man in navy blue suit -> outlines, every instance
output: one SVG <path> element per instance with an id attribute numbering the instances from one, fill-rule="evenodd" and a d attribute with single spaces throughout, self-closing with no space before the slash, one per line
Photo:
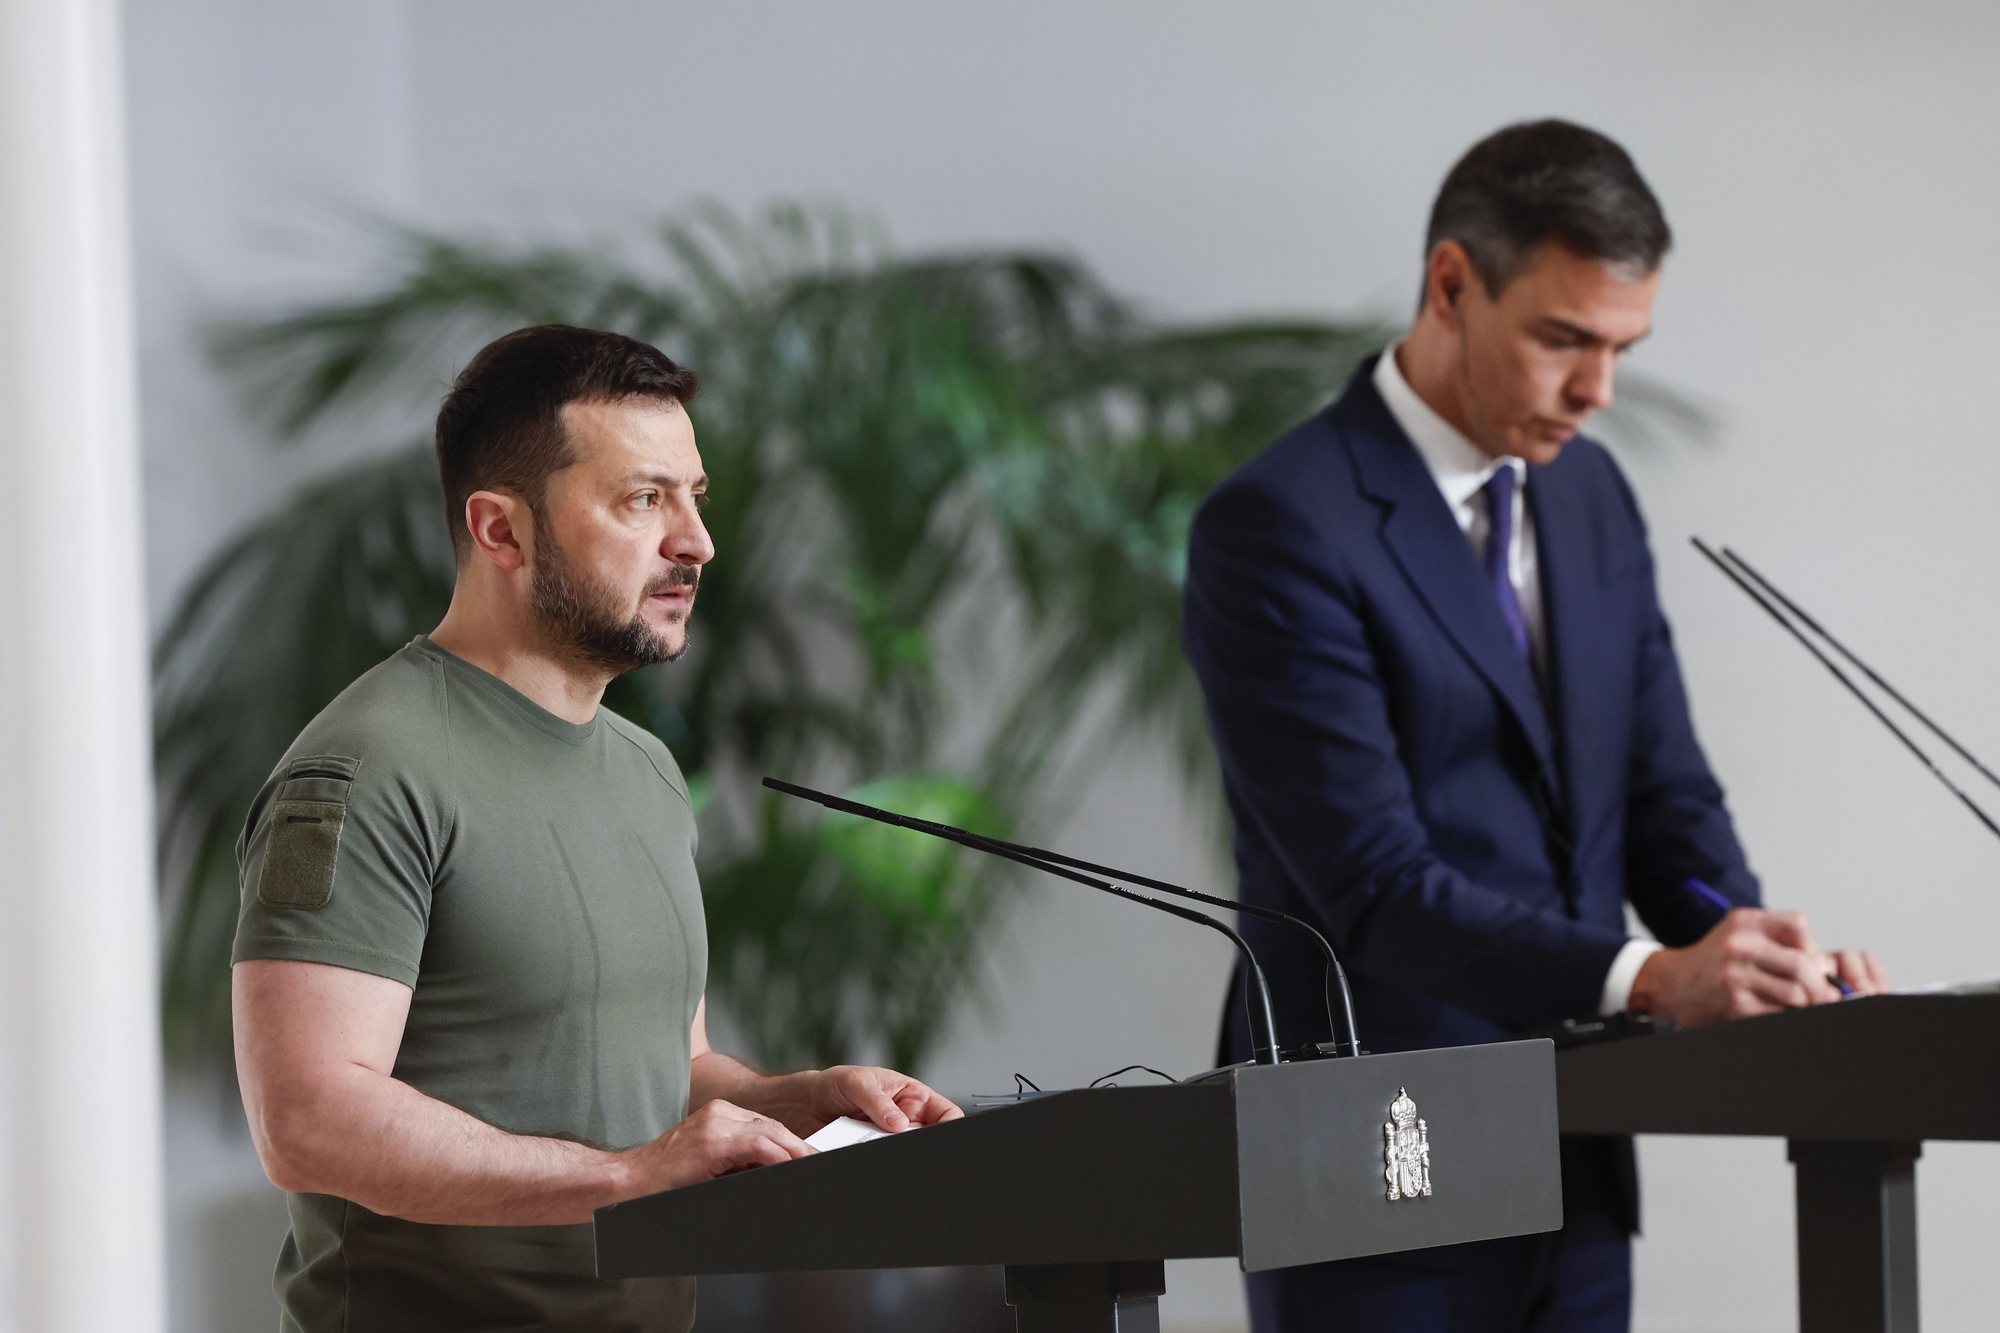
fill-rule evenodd
<path id="1" fill-rule="evenodd" d="M 1338 400 L 1227 479 L 1204 503 L 1192 531 L 1183 631 L 1205 697 L 1233 818 L 1241 898 L 1308 916 L 1333 940 L 1350 973 L 1365 1046 L 1377 1052 L 1487 1042 L 1570 1019 L 1631 1010 L 1690 1025 L 1835 1000 L 1834 975 L 1866 993 L 1885 985 L 1866 953 L 1822 954 L 1802 916 L 1767 910 L 1695 737 L 1638 507 L 1610 455 L 1577 433 L 1591 412 L 1609 405 L 1619 359 L 1648 332 L 1670 232 L 1657 201 L 1622 148 L 1584 127 L 1547 120 L 1505 129 L 1474 146 L 1449 174 L 1432 209 L 1420 309 L 1406 337 L 1359 370 Z M 1350 1330 L 1622 1333 L 1630 1324 L 1629 1238 L 1638 1222 L 1630 1140 L 1567 1138 L 1561 1147 L 1566 1226 L 1554 1233 L 1253 1275 L 1247 1281 L 1256 1333 Z M 1241 929 L 1269 969 L 1281 1031 L 1304 1042 L 1325 1025 L 1321 961 L 1288 933 L 1246 918 Z M 1227 1060 L 1248 1055 L 1238 986 L 1222 1035 Z M 1628 902 L 1654 938 L 1627 933 Z"/>

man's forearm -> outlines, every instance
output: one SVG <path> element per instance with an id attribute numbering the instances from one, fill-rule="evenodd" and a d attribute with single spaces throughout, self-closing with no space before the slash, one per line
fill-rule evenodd
<path id="1" fill-rule="evenodd" d="M 515 1135 L 495 1128 L 392 1077 L 356 1065 L 320 1088 L 310 1101 L 294 1100 L 266 1130 L 273 1181 L 289 1191 L 332 1194 L 382 1214 L 417 1222 L 464 1225 L 531 1225 L 586 1222 L 595 1209 L 631 1196 L 620 1155 L 565 1140 Z"/>
<path id="2" fill-rule="evenodd" d="M 810 1070 L 780 1075 L 765 1074 L 729 1056 L 711 1050 L 695 1057 L 691 1064 L 689 1113 L 711 1100 L 723 1100 L 778 1121 L 793 1132 L 803 1136 L 819 1130 L 828 1118 L 816 1106 L 813 1089 L 822 1071 Z"/>

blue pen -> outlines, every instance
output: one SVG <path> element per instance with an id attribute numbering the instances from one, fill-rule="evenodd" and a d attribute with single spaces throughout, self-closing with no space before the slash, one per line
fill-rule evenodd
<path id="1" fill-rule="evenodd" d="M 1709 904 L 1725 915 L 1737 906 L 1702 880 L 1691 877 L 1684 880 L 1684 888 Z"/>
<path id="2" fill-rule="evenodd" d="M 1684 882 L 1684 888 L 1724 914 L 1733 910 L 1737 906 L 1699 878 L 1689 877 Z M 1852 996 L 1855 992 L 1851 985 L 1834 975 L 1828 975 L 1827 980 L 1840 991 L 1843 996 Z"/>

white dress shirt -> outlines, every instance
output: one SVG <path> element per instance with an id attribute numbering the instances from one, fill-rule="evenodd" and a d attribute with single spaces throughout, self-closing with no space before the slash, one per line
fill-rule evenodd
<path id="1" fill-rule="evenodd" d="M 1531 514 L 1526 505 L 1527 466 L 1519 457 L 1493 458 L 1451 425 L 1411 389 L 1396 361 L 1400 345 L 1385 352 L 1377 362 L 1372 381 L 1395 420 L 1415 446 L 1458 524 L 1482 559 L 1491 525 L 1483 489 L 1499 467 L 1513 467 L 1516 477 L 1512 539 L 1508 553 L 1508 571 L 1527 629 L 1536 675 L 1546 677 L 1546 635 L 1541 583 Z M 1652 940 L 1630 939 L 1613 960 L 1600 996 L 1600 1013 L 1610 1015 L 1626 1009 L 1635 978 L 1646 959 L 1661 946 Z"/>

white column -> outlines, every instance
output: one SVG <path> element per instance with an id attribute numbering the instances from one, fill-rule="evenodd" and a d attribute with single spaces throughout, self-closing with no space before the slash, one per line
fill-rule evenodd
<path id="1" fill-rule="evenodd" d="M 0 979 L 0 1134 L 5 1134 L 10 1271 L 0 1292 L 0 1326 L 38 1333 L 155 1333 L 165 1327 L 152 789 L 141 527 L 117 3 L 113 0 L 0 0 Z"/>

